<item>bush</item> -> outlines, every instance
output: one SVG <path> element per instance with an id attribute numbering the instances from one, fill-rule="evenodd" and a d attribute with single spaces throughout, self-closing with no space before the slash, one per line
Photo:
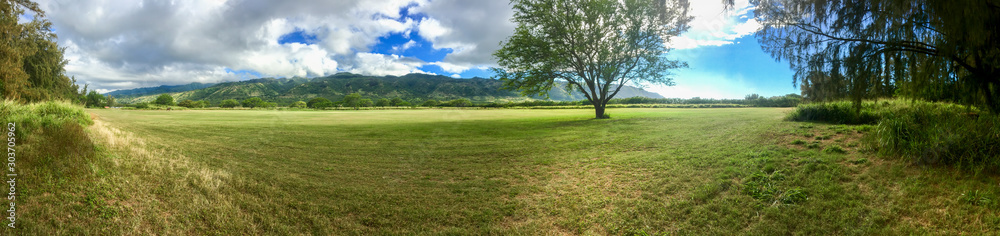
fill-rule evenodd
<path id="1" fill-rule="evenodd" d="M 875 124 L 879 118 L 873 108 L 874 104 L 869 102 L 863 103 L 860 110 L 856 110 L 852 103 L 847 101 L 840 102 L 820 103 L 801 104 L 785 119 L 793 121 L 818 121 L 839 124 Z"/>
<path id="2" fill-rule="evenodd" d="M 156 98 L 154 103 L 156 104 L 169 106 L 174 105 L 175 105 L 174 100 L 174 98 L 168 94 L 162 94 Z"/>
<path id="3" fill-rule="evenodd" d="M 176 105 L 189 108 L 199 108 L 204 107 L 203 103 L 190 100 L 185 100 L 180 102 Z"/>
<path id="4" fill-rule="evenodd" d="M 240 104 L 239 102 L 234 99 L 226 99 L 228 100 L 224 100 L 220 103 L 220 107 L 225 108 L 234 108 L 239 106 Z"/>
<path id="5" fill-rule="evenodd" d="M 372 107 L 373 105 L 373 101 L 370 99 L 362 99 L 358 101 L 357 105 L 360 107 Z"/>
<path id="6" fill-rule="evenodd" d="M 332 107 L 334 104 L 328 99 L 321 97 L 317 97 L 312 99 L 305 105 L 310 108 L 319 109 L 323 109 L 327 107 Z"/>
<path id="7" fill-rule="evenodd" d="M 472 106 L 472 102 L 468 99 L 463 98 L 461 99 L 457 99 L 449 101 L 443 104 L 442 105 L 442 106 L 459 107 L 468 107 Z"/>
<path id="8" fill-rule="evenodd" d="M 422 103 L 422 106 L 429 107 L 438 106 L 439 104 L 440 103 L 436 100 L 430 99 L 432 100 L 428 100 Z"/>
<path id="9" fill-rule="evenodd" d="M 242 106 L 245 107 L 249 108 L 262 107 L 265 103 L 261 98 L 257 97 L 253 97 L 246 99 L 241 102 Z"/>
<path id="10" fill-rule="evenodd" d="M 871 138 L 865 140 L 883 156 L 894 156 L 907 158 L 917 162 L 929 164 L 947 164 L 970 170 L 1000 170 L 1000 118 L 996 115 L 970 115 L 971 108 L 948 104 L 917 103 L 912 106 L 898 109 L 888 113 L 876 126 Z"/>
<path id="11" fill-rule="evenodd" d="M 88 114 L 79 106 L 64 102 L 56 102 L 52 101 L 33 104 L 21 104 L 8 100 L 0 102 L 0 115 L 3 119 L 4 130 L 8 130 L 7 123 L 14 123 L 14 136 L 5 139 L 14 138 L 16 148 L 20 147 L 17 152 L 17 167 L 23 173 L 32 173 L 24 178 L 34 178 L 28 182 L 35 181 L 40 185 L 47 180 L 58 179 L 63 179 L 89 170 L 89 165 L 85 162 L 94 156 L 95 148 L 85 131 L 83 127 L 94 123 Z"/>
<path id="12" fill-rule="evenodd" d="M 389 99 L 383 98 L 382 99 L 378 99 L 375 103 L 375 106 L 380 107 L 385 107 L 391 105 L 391 101 Z"/>
<path id="13" fill-rule="evenodd" d="M 306 108 L 308 104 L 304 101 L 298 101 L 290 105 L 291 108 Z"/>
<path id="14" fill-rule="evenodd" d="M 855 129 L 859 131 L 873 129 L 875 132 L 867 132 L 864 142 L 881 156 L 905 158 L 919 163 L 953 165 L 965 170 L 994 172 L 1000 170 L 1000 117 L 996 114 L 981 114 L 976 108 L 947 103 L 936 103 L 920 101 L 909 101 L 897 99 L 877 102 L 863 102 L 860 112 L 854 112 L 852 104 L 848 102 L 816 103 L 800 105 L 787 119 L 798 121 L 818 121 L 849 124 L 876 124 L 872 126 L 861 126 Z M 828 150 L 835 151 L 832 146 Z"/>
<path id="15" fill-rule="evenodd" d="M 137 103 L 136 105 L 135 103 L 135 108 L 140 109 L 149 109 L 150 107 L 151 106 L 147 103 Z"/>

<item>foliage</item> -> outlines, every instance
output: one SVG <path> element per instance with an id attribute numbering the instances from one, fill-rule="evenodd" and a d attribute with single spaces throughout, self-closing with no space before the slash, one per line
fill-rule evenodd
<path id="1" fill-rule="evenodd" d="M 105 105 L 111 107 L 115 107 L 118 105 L 114 97 L 109 95 L 105 97 Z"/>
<path id="2" fill-rule="evenodd" d="M 180 102 L 176 105 L 189 108 L 201 108 L 206 107 L 205 103 L 204 103 L 201 101 L 199 101 L 185 100 Z"/>
<path id="3" fill-rule="evenodd" d="M 424 101 L 421 105 L 421 106 L 428 107 L 432 107 L 440 105 L 438 104 L 440 103 L 436 100 L 431 99 L 431 100 Z"/>
<path id="4" fill-rule="evenodd" d="M 800 104 L 792 113 L 787 116 L 786 120 L 799 121 L 820 121 L 841 124 L 875 124 L 880 118 L 874 107 L 874 103 L 865 103 L 860 110 L 856 111 L 854 106 L 851 102 L 843 101 L 838 102 L 818 103 Z"/>
<path id="5" fill-rule="evenodd" d="M 332 107 L 333 103 L 328 99 L 321 97 L 317 97 L 312 99 L 307 103 L 307 107 L 312 108 L 318 109 L 322 109 L 328 107 Z"/>
<path id="6" fill-rule="evenodd" d="M 99 93 L 95 91 L 90 91 L 87 95 L 85 101 L 85 106 L 88 107 L 102 107 L 105 105 L 105 101 L 106 101 L 105 97 Z"/>
<path id="7" fill-rule="evenodd" d="M 764 49 L 777 59 L 787 59 L 795 72 L 794 81 L 801 84 L 805 98 L 816 101 L 825 101 L 849 98 L 859 107 L 863 99 L 892 96 L 896 94 L 932 100 L 942 100 L 979 106 L 995 113 L 1000 111 L 1000 24 L 1000 1 L 968 0 L 955 1 L 937 0 L 878 0 L 872 1 L 778 0 L 751 0 L 757 20 L 764 26 L 757 34 Z M 734 0 L 727 0 L 730 6 Z"/>
<path id="8" fill-rule="evenodd" d="M 867 134 L 864 139 L 868 146 L 883 156 L 905 158 L 918 163 L 954 165 L 966 170 L 995 172 L 1000 168 L 1000 117 L 990 113 L 980 114 L 978 109 L 949 103 L 897 100 L 877 102 L 863 102 L 860 112 L 854 112 L 853 104 L 845 101 L 838 102 L 802 104 L 786 118 L 798 121 L 818 121 L 845 124 L 875 124 L 874 131 Z"/>
<path id="9" fill-rule="evenodd" d="M 545 95 L 559 81 L 566 82 L 565 90 L 581 92 L 595 108 L 596 117 L 601 119 L 608 101 L 616 96 L 624 85 L 656 84 L 673 85 L 669 70 L 686 67 L 686 63 L 666 59 L 663 55 L 669 51 L 666 42 L 688 29 L 687 23 L 692 19 L 687 13 L 688 1 L 616 0 L 512 0 L 515 13 L 512 20 L 517 26 L 513 35 L 502 43 L 502 48 L 493 53 L 499 66 L 492 69 L 506 89 L 519 90 L 525 95 Z"/>
<path id="10" fill-rule="evenodd" d="M 56 42 L 56 35 L 51 28 L 52 24 L 43 18 L 45 14 L 36 3 L 28 0 L 11 1 L 5 0 L 0 2 L 0 99 L 11 99 L 23 102 L 32 102 L 52 100 L 75 100 L 87 94 L 76 94 L 79 87 L 75 84 L 76 80 L 65 75 L 64 67 L 67 61 L 63 58 L 63 49 L 59 48 Z M 19 17 L 34 12 L 35 18 L 27 22 L 19 23 Z"/>
<path id="11" fill-rule="evenodd" d="M 391 104 L 390 100 L 385 98 L 381 98 L 376 101 L 374 105 L 378 107 L 385 107 L 391 105 Z"/>
<path id="12" fill-rule="evenodd" d="M 244 99 L 241 103 L 242 106 L 248 108 L 253 108 L 260 107 L 262 106 L 264 102 L 261 98 L 257 97 L 252 97 L 250 98 Z"/>
<path id="13" fill-rule="evenodd" d="M 868 141 L 881 155 L 906 158 L 918 163 L 955 165 L 961 168 L 976 171 L 984 170 L 994 172 L 1000 170 L 1000 117 L 993 115 L 981 115 L 970 113 L 967 107 L 944 104 L 919 102 L 906 107 L 898 107 L 883 113 L 883 117 L 878 123 L 872 136 Z"/>
<path id="14" fill-rule="evenodd" d="M 449 101 L 440 104 L 441 106 L 460 107 L 469 107 L 473 105 L 471 101 L 467 99 L 457 99 Z"/>
<path id="15" fill-rule="evenodd" d="M 351 93 L 353 94 L 346 95 L 342 101 L 343 106 L 358 109 L 361 105 L 361 95 L 358 93 Z"/>
<path id="16" fill-rule="evenodd" d="M 154 103 L 156 104 L 169 106 L 174 105 L 175 105 L 174 99 L 171 95 L 167 94 L 160 94 L 156 99 Z"/>
<path id="17" fill-rule="evenodd" d="M 357 107 L 372 107 L 374 104 L 371 99 L 360 99 L 361 100 L 358 100 L 356 108 Z"/>
<path id="18" fill-rule="evenodd" d="M 291 108 L 304 108 L 308 107 L 308 104 L 304 101 L 298 101 L 290 105 Z M 328 99 L 327 101 L 329 101 Z"/>
<path id="19" fill-rule="evenodd" d="M 258 107 L 263 108 L 272 109 L 277 107 L 277 103 L 271 102 L 262 102 L 258 104 Z"/>
<path id="20" fill-rule="evenodd" d="M 402 104 L 405 102 L 402 98 L 396 97 L 391 99 L 390 104 L 392 106 L 408 106 L 408 101 L 406 105 Z"/>
<path id="21" fill-rule="evenodd" d="M 221 101 L 220 106 L 220 107 L 225 108 L 234 108 L 240 106 L 240 103 L 234 99 L 229 99 Z"/>

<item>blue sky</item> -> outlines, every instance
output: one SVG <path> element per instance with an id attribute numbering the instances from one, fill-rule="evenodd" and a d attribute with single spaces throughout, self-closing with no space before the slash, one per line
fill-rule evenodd
<path id="1" fill-rule="evenodd" d="M 507 1 L 411 0 L 364 1 L 344 0 L 317 1 L 293 0 L 278 2 L 259 0 L 234 1 L 224 0 L 153 2 L 122 0 L 88 1 L 39 0 L 59 36 L 59 44 L 66 48 L 67 74 L 101 91 L 153 86 L 243 80 L 264 77 L 315 77 L 344 72 L 381 76 L 426 73 L 462 78 L 493 76 L 488 69 L 496 64 L 491 55 L 513 31 L 514 26 L 509 20 L 513 13 Z M 740 98 L 751 93 L 773 96 L 799 92 L 791 84 L 791 74 L 786 62 L 776 62 L 759 47 L 753 34 L 758 28 L 747 0 L 737 0 L 734 10 L 724 11 L 720 1 L 693 1 L 690 12 L 695 18 L 689 31 L 669 43 L 676 49 L 667 56 L 689 62 L 690 67 L 675 71 L 676 87 L 650 86 L 646 89 L 667 97 Z"/>

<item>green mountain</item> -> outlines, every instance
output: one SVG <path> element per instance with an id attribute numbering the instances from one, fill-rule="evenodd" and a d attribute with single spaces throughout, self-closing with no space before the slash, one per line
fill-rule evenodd
<path id="1" fill-rule="evenodd" d="M 280 105 L 287 105 L 297 101 L 305 101 L 317 97 L 323 97 L 334 101 L 341 100 L 346 94 L 359 93 L 365 98 L 375 99 L 384 98 L 395 98 L 429 100 L 448 100 L 464 98 L 477 102 L 501 102 L 545 99 L 541 97 L 523 97 L 519 93 L 501 89 L 502 84 L 499 80 L 478 78 L 466 79 L 457 79 L 439 75 L 417 74 L 410 74 L 402 76 L 389 76 L 381 77 L 360 75 L 348 73 L 339 73 L 328 77 L 306 78 L 284 78 L 280 79 L 266 78 L 216 84 L 209 87 L 173 92 L 163 92 L 146 88 L 138 89 L 138 92 L 121 92 L 116 97 L 117 101 L 123 103 L 152 102 L 160 93 L 169 93 L 178 101 L 187 100 L 206 100 L 217 105 L 221 100 L 232 99 L 240 100 L 252 97 L 259 97 L 266 101 L 276 102 Z M 549 99 L 559 101 L 576 101 L 585 99 L 581 93 L 567 93 L 560 85 L 549 92 Z M 637 97 L 663 98 L 660 95 L 637 88 L 626 86 L 618 94 L 617 98 Z"/>
<path id="2" fill-rule="evenodd" d="M 190 84 L 184 85 L 176 85 L 174 86 L 164 85 L 156 87 L 150 87 L 140 88 L 125 90 L 118 90 L 110 92 L 103 94 L 106 96 L 122 97 L 123 96 L 140 96 L 152 94 L 173 93 L 177 92 L 181 92 L 205 88 L 215 85 L 214 83 L 199 83 L 195 82 Z"/>

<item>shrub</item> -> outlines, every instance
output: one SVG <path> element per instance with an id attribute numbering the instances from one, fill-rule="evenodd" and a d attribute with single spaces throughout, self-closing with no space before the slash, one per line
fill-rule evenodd
<path id="1" fill-rule="evenodd" d="M 149 109 L 150 107 L 151 106 L 147 103 L 137 103 L 136 105 L 135 103 L 135 108 L 140 109 Z"/>
<path id="2" fill-rule="evenodd" d="M 242 106 L 245 107 L 249 108 L 262 107 L 265 103 L 261 98 L 257 97 L 253 97 L 246 99 L 241 102 Z"/>
<path id="3" fill-rule="evenodd" d="M 391 101 L 389 99 L 383 98 L 382 99 L 378 99 L 375 103 L 375 106 L 380 107 L 385 107 L 391 105 Z"/>
<path id="4" fill-rule="evenodd" d="M 360 107 L 372 107 L 373 105 L 373 101 L 370 99 L 363 99 L 359 100 L 357 105 Z"/>
<path id="5" fill-rule="evenodd" d="M 62 179 L 90 170 L 87 161 L 94 156 L 95 147 L 83 127 L 93 123 L 88 114 L 79 106 L 64 102 L 49 101 L 44 103 L 22 104 L 8 100 L 0 102 L 0 117 L 3 117 L 4 130 L 8 130 L 7 123 L 14 123 L 14 136 L 3 139 L 14 138 L 17 147 L 17 168 L 22 169 L 24 173 L 32 173 L 24 178 L 34 178 L 30 181 L 41 184 L 47 180 Z"/>
<path id="6" fill-rule="evenodd" d="M 972 170 L 1000 170 L 1000 118 L 996 115 L 970 116 L 968 112 L 972 108 L 947 104 L 917 103 L 907 107 L 903 107 L 887 114 L 875 127 L 875 131 L 865 140 L 882 155 L 908 158 L 917 162 L 929 164 L 949 164 Z"/>
<path id="7" fill-rule="evenodd" d="M 321 97 L 317 97 L 312 99 L 306 104 L 308 108 L 321 109 L 333 106 L 333 103 L 328 99 Z"/>
<path id="8" fill-rule="evenodd" d="M 461 98 L 463 99 L 458 99 L 452 100 L 447 102 L 445 106 L 458 107 L 469 107 L 473 105 L 471 101 L 469 99 Z"/>
<path id="9" fill-rule="evenodd" d="M 224 100 L 220 103 L 220 107 L 225 108 L 234 108 L 239 106 L 240 105 L 239 102 L 234 99 L 226 99 L 228 100 Z"/>
<path id="10" fill-rule="evenodd" d="M 896 99 L 876 102 L 864 102 L 860 112 L 854 112 L 850 102 L 816 103 L 801 105 L 786 119 L 800 121 L 818 121 L 851 124 L 875 124 L 856 127 L 857 132 L 866 134 L 862 142 L 882 156 L 904 158 L 920 163 L 954 165 L 966 170 L 981 171 L 1000 171 L 1000 117 L 996 114 L 981 114 L 976 108 L 948 103 L 905 100 Z"/>
<path id="11" fill-rule="evenodd" d="M 175 105 L 174 100 L 174 98 L 168 94 L 162 94 L 156 98 L 154 103 L 156 104 L 169 106 L 174 105 Z"/>
<path id="12" fill-rule="evenodd" d="M 303 108 L 307 107 L 308 104 L 304 101 L 298 101 L 290 105 L 291 108 Z"/>
<path id="13" fill-rule="evenodd" d="M 185 100 L 180 102 L 176 105 L 184 107 L 191 108 L 201 107 L 201 103 L 190 100 Z"/>
<path id="14" fill-rule="evenodd" d="M 406 102 L 400 98 L 396 97 L 398 98 L 395 98 L 391 99 L 390 104 L 392 106 L 408 106 L 409 104 L 410 103 Z M 406 105 L 403 104 L 406 103 Z"/>
<path id="15" fill-rule="evenodd" d="M 819 103 L 801 104 L 785 119 L 795 121 L 817 121 L 841 124 L 872 124 L 877 123 L 879 116 L 874 112 L 873 103 L 863 103 L 860 110 L 856 110 L 852 103 L 847 101 L 839 101 L 841 102 Z"/>
<path id="16" fill-rule="evenodd" d="M 429 107 L 431 107 L 439 105 L 439 102 L 436 100 L 430 99 L 432 100 L 428 100 L 422 103 L 422 106 Z"/>

